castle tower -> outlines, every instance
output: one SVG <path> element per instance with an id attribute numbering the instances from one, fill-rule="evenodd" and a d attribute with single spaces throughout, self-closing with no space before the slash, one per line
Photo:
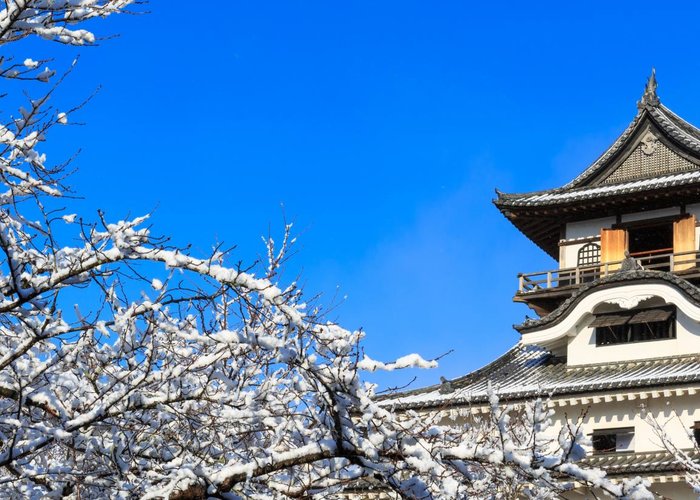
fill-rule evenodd
<path id="1" fill-rule="evenodd" d="M 648 421 L 652 418 L 665 425 L 667 435 L 679 449 L 693 450 L 700 435 L 700 232 L 696 224 L 700 216 L 700 131 L 665 107 L 658 98 L 656 77 L 653 72 L 637 105 L 637 114 L 619 138 L 594 162 L 565 186 L 545 191 L 520 194 L 499 193 L 494 205 L 528 238 L 559 262 L 559 267 L 545 272 L 520 274 L 515 300 L 527 304 L 540 316 L 515 327 L 522 337 L 510 351 L 480 370 L 436 386 L 410 391 L 391 399 L 402 409 L 481 412 L 488 411 L 488 384 L 496 388 L 502 401 L 515 402 L 546 395 L 561 423 L 572 416 L 584 415 L 583 426 L 592 443 L 587 465 L 606 469 L 611 478 L 642 476 L 650 481 L 652 490 L 662 498 L 697 498 L 685 481 L 685 473 L 661 444 Z"/>

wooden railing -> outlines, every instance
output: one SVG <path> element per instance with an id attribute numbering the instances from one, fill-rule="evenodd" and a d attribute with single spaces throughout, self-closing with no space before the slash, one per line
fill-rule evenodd
<path id="1" fill-rule="evenodd" d="M 541 290 L 580 285 L 619 271 L 624 261 L 612 261 L 603 263 L 569 268 L 565 268 L 535 273 L 518 274 L 519 284 L 518 293 L 526 293 Z M 653 251 L 637 253 L 634 257 L 641 269 L 674 272 L 696 269 L 700 270 L 700 250 L 686 252 L 657 254 Z"/>

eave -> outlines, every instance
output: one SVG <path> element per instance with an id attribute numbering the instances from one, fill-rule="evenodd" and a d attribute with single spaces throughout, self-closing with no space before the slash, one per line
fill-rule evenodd
<path id="1" fill-rule="evenodd" d="M 572 221 L 591 219 L 624 213 L 643 211 L 698 202 L 700 198 L 700 170 L 691 174 L 675 174 L 655 179 L 655 184 L 636 182 L 614 185 L 616 189 L 612 189 L 594 198 L 585 198 L 584 189 L 568 191 L 569 196 L 564 199 L 556 199 L 538 204 L 525 204 L 505 202 L 500 198 L 492 201 L 502 214 L 522 233 L 557 261 L 559 257 L 558 245 L 560 238 L 560 231 L 563 225 Z"/>
<path id="2" fill-rule="evenodd" d="M 383 397 L 381 403 L 397 410 L 423 410 L 443 408 L 448 412 L 466 408 L 477 411 L 488 411 L 489 384 L 503 402 L 516 402 L 544 396 L 550 398 L 556 406 L 561 406 L 608 401 L 608 397 L 621 401 L 649 397 L 636 394 L 641 392 L 670 391 L 668 395 L 697 395 L 700 382 L 700 355 L 680 356 L 599 364 L 570 366 L 541 347 L 519 343 L 498 359 L 486 366 L 467 375 L 436 385 Z"/>

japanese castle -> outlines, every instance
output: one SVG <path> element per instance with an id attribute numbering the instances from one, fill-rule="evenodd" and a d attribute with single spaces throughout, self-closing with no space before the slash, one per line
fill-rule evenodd
<path id="1" fill-rule="evenodd" d="M 592 441 L 586 465 L 605 469 L 611 479 L 640 476 L 651 482 L 651 490 L 661 498 L 697 498 L 685 481 L 685 473 L 663 446 L 648 421 L 652 418 L 665 425 L 668 436 L 679 449 L 692 450 L 700 435 L 700 240 L 700 130 L 664 106 L 658 99 L 656 78 L 652 72 L 631 123 L 601 156 L 568 184 L 554 189 L 520 194 L 497 193 L 494 204 L 517 229 L 559 263 L 559 267 L 545 272 L 520 274 L 514 300 L 530 307 L 538 317 L 516 326 L 521 340 L 503 356 L 477 371 L 442 384 L 403 393 L 393 399 L 398 409 L 488 412 L 488 383 L 497 389 L 502 401 L 521 401 L 540 395 L 549 396 L 559 421 L 583 415 L 583 428 Z"/>

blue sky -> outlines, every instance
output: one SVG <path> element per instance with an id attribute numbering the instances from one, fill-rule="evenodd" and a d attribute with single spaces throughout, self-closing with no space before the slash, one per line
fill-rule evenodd
<path id="1" fill-rule="evenodd" d="M 74 118 L 86 124 L 57 131 L 48 147 L 50 155 L 59 162 L 81 148 L 71 185 L 86 198 L 75 202 L 74 210 L 89 214 L 101 207 L 112 219 L 154 211 L 154 231 L 206 253 L 216 241 L 238 245 L 235 256 L 248 262 L 264 252 L 259 236 L 281 229 L 284 217 L 294 222 L 300 243 L 286 273 L 291 280 L 299 273 L 309 295 L 322 292 L 321 303 L 335 305 L 328 315 L 348 328 L 367 330 L 366 350 L 373 358 L 388 359 L 414 351 L 431 358 L 453 349 L 436 370 L 371 377 L 384 385 L 403 384 L 418 375 L 414 387 L 461 375 L 497 357 L 518 340 L 510 325 L 520 322 L 529 310 L 511 302 L 518 272 L 549 270 L 557 265 L 512 227 L 491 204 L 495 187 L 510 193 L 554 187 L 570 180 L 609 145 L 633 117 L 651 66 L 656 66 L 661 101 L 691 122 L 700 123 L 700 59 L 697 55 L 698 6 L 686 1 L 669 8 L 657 2 L 526 3 L 520 2 L 228 2 L 218 10 L 188 1 L 152 1 L 149 15 L 116 17 L 94 25 L 99 35 L 121 34 L 98 47 L 78 49 L 30 42 L 14 48 L 18 57 L 55 56 L 57 68 L 79 53 L 81 62 L 53 101 L 58 107 L 74 104 L 102 86 L 98 95 Z"/>

